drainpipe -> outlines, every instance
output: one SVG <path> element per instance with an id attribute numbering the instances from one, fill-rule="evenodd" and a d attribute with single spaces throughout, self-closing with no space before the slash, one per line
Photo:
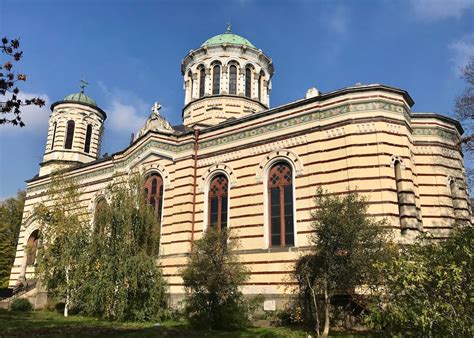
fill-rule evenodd
<path id="1" fill-rule="evenodd" d="M 198 147 L 199 133 L 199 129 L 194 129 L 194 168 L 193 197 L 192 206 L 193 204 L 192 213 L 192 224 L 191 245 L 191 249 L 192 249 L 194 241 L 195 218 L 196 210 L 196 197 L 197 175 L 197 157 Z"/>

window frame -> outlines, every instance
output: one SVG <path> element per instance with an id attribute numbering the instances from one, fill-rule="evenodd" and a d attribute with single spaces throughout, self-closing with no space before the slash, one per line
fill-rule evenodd
<path id="1" fill-rule="evenodd" d="M 145 181 L 143 185 L 143 191 L 147 191 L 147 195 L 146 204 L 150 206 L 151 198 L 156 196 L 152 196 L 153 186 L 153 182 L 152 178 L 159 177 L 161 180 L 161 184 L 159 187 L 158 182 L 155 188 L 155 195 L 158 194 L 159 198 L 161 195 L 161 201 L 154 198 L 154 204 L 153 208 L 155 213 L 161 229 L 162 223 L 164 206 L 164 202 L 165 182 L 161 173 L 157 172 L 150 172 L 146 177 Z"/>
<path id="2" fill-rule="evenodd" d="M 199 98 L 201 98 L 205 96 L 205 84 L 206 72 L 205 67 L 201 66 L 199 69 Z"/>
<path id="3" fill-rule="evenodd" d="M 203 203 L 203 232 L 205 233 L 210 227 L 210 207 L 209 203 L 210 199 L 210 190 L 211 184 L 215 177 L 222 175 L 227 179 L 227 219 L 226 228 L 230 230 L 231 196 L 231 188 L 233 185 L 230 174 L 226 171 L 221 169 L 216 169 L 218 170 L 213 170 L 208 174 L 204 180 L 203 185 L 204 198 Z"/>
<path id="4" fill-rule="evenodd" d="M 212 226 L 211 220 L 212 214 L 212 199 L 217 197 L 217 222 L 216 227 L 220 232 L 222 229 L 222 218 L 223 214 L 227 215 L 226 216 L 225 223 L 225 228 L 228 229 L 229 227 L 229 208 L 230 194 L 229 192 L 230 188 L 229 184 L 230 181 L 226 174 L 219 172 L 213 175 L 209 181 L 207 191 L 208 189 L 207 198 L 207 226 L 208 228 Z M 214 181 L 218 179 L 219 177 L 223 177 L 226 181 L 226 188 L 225 195 L 221 192 L 216 195 L 217 196 L 212 196 L 211 192 L 211 188 Z M 225 213 L 223 212 L 222 208 L 223 200 L 222 196 L 226 196 L 226 209 Z"/>
<path id="5" fill-rule="evenodd" d="M 53 130 L 52 139 L 51 146 L 50 150 L 54 150 L 55 139 L 57 128 L 57 122 L 54 122 L 53 126 Z"/>
<path id="6" fill-rule="evenodd" d="M 238 79 L 238 68 L 236 64 L 230 64 L 229 67 L 229 94 L 232 95 L 237 95 Z M 232 71 L 231 73 L 232 66 L 235 70 L 235 78 L 233 82 L 232 75 Z"/>
<path id="7" fill-rule="evenodd" d="M 220 64 L 214 64 L 212 68 L 213 75 L 212 78 L 212 95 L 216 95 L 220 94 L 221 84 L 221 68 Z M 217 70 L 217 77 L 216 74 L 216 68 Z"/>
<path id="8" fill-rule="evenodd" d="M 245 89 L 244 96 L 248 98 L 251 98 L 252 96 L 252 67 L 250 66 L 246 66 L 245 69 L 245 79 L 244 81 L 245 85 Z"/>
<path id="9" fill-rule="evenodd" d="M 86 132 L 84 148 L 84 152 L 90 154 L 92 138 L 92 134 L 93 130 L 92 124 L 88 124 L 86 128 Z"/>
<path id="10" fill-rule="evenodd" d="M 64 145 L 64 149 L 72 150 L 74 143 L 75 125 L 75 121 L 73 120 L 68 120 L 66 126 L 66 132 Z"/>

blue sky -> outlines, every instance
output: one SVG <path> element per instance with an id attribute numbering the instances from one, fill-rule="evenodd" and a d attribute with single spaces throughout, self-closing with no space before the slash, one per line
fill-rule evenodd
<path id="1" fill-rule="evenodd" d="M 158 101 L 163 105 L 162 114 L 173 124 L 180 124 L 184 95 L 179 63 L 189 50 L 198 48 L 207 38 L 225 32 L 227 20 L 231 22 L 233 32 L 245 37 L 272 58 L 275 66 L 271 105 L 276 106 L 304 97 L 307 88 L 315 87 L 324 92 L 360 83 L 382 83 L 408 90 L 415 102 L 414 111 L 433 111 L 448 115 L 452 114 L 454 98 L 465 88 L 458 71 L 474 53 L 474 0 L 382 0 L 336 1 L 285 0 L 148 1 L 77 0 L 48 1 L 0 0 L 0 35 L 20 38 L 25 57 L 15 67 L 28 75 L 28 81 L 20 87 L 27 96 L 40 95 L 49 102 L 44 109 L 27 108 L 24 112 L 25 129 L 0 126 L 0 199 L 14 195 L 18 189 L 25 189 L 24 180 L 37 174 L 45 146 L 50 104 L 79 89 L 79 80 L 85 78 L 90 84 L 85 90 L 108 114 L 102 152 L 112 153 L 126 147 L 131 136 L 145 121 L 153 102 Z"/>

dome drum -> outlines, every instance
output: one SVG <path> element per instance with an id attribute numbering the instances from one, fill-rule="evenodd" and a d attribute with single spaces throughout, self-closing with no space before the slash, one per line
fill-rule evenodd
<path id="1" fill-rule="evenodd" d="M 269 96 L 271 88 L 271 78 L 274 71 L 271 59 L 244 38 L 232 33 L 228 29 L 226 33 L 210 38 L 197 50 L 189 52 L 182 62 L 181 69 L 184 78 L 185 104 L 183 111 L 183 123 L 188 126 L 200 125 L 207 126 L 218 124 L 230 118 L 237 118 L 269 108 L 270 104 Z"/>

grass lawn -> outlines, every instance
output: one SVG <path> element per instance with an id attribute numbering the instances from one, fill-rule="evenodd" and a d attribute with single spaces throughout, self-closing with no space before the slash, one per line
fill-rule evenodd
<path id="1" fill-rule="evenodd" d="M 253 327 L 246 330 L 232 331 L 220 331 L 210 332 L 191 329 L 185 322 L 167 321 L 160 323 L 159 327 L 154 326 L 155 323 L 121 323 L 104 321 L 93 318 L 73 315 L 67 318 L 58 313 L 45 311 L 23 312 L 16 312 L 0 311 L 0 337 L 33 337 L 38 336 L 61 337 L 87 337 L 91 336 L 100 337 L 155 337 L 159 336 L 166 337 L 307 337 L 303 331 L 297 331 L 286 328 L 264 327 Z"/>

